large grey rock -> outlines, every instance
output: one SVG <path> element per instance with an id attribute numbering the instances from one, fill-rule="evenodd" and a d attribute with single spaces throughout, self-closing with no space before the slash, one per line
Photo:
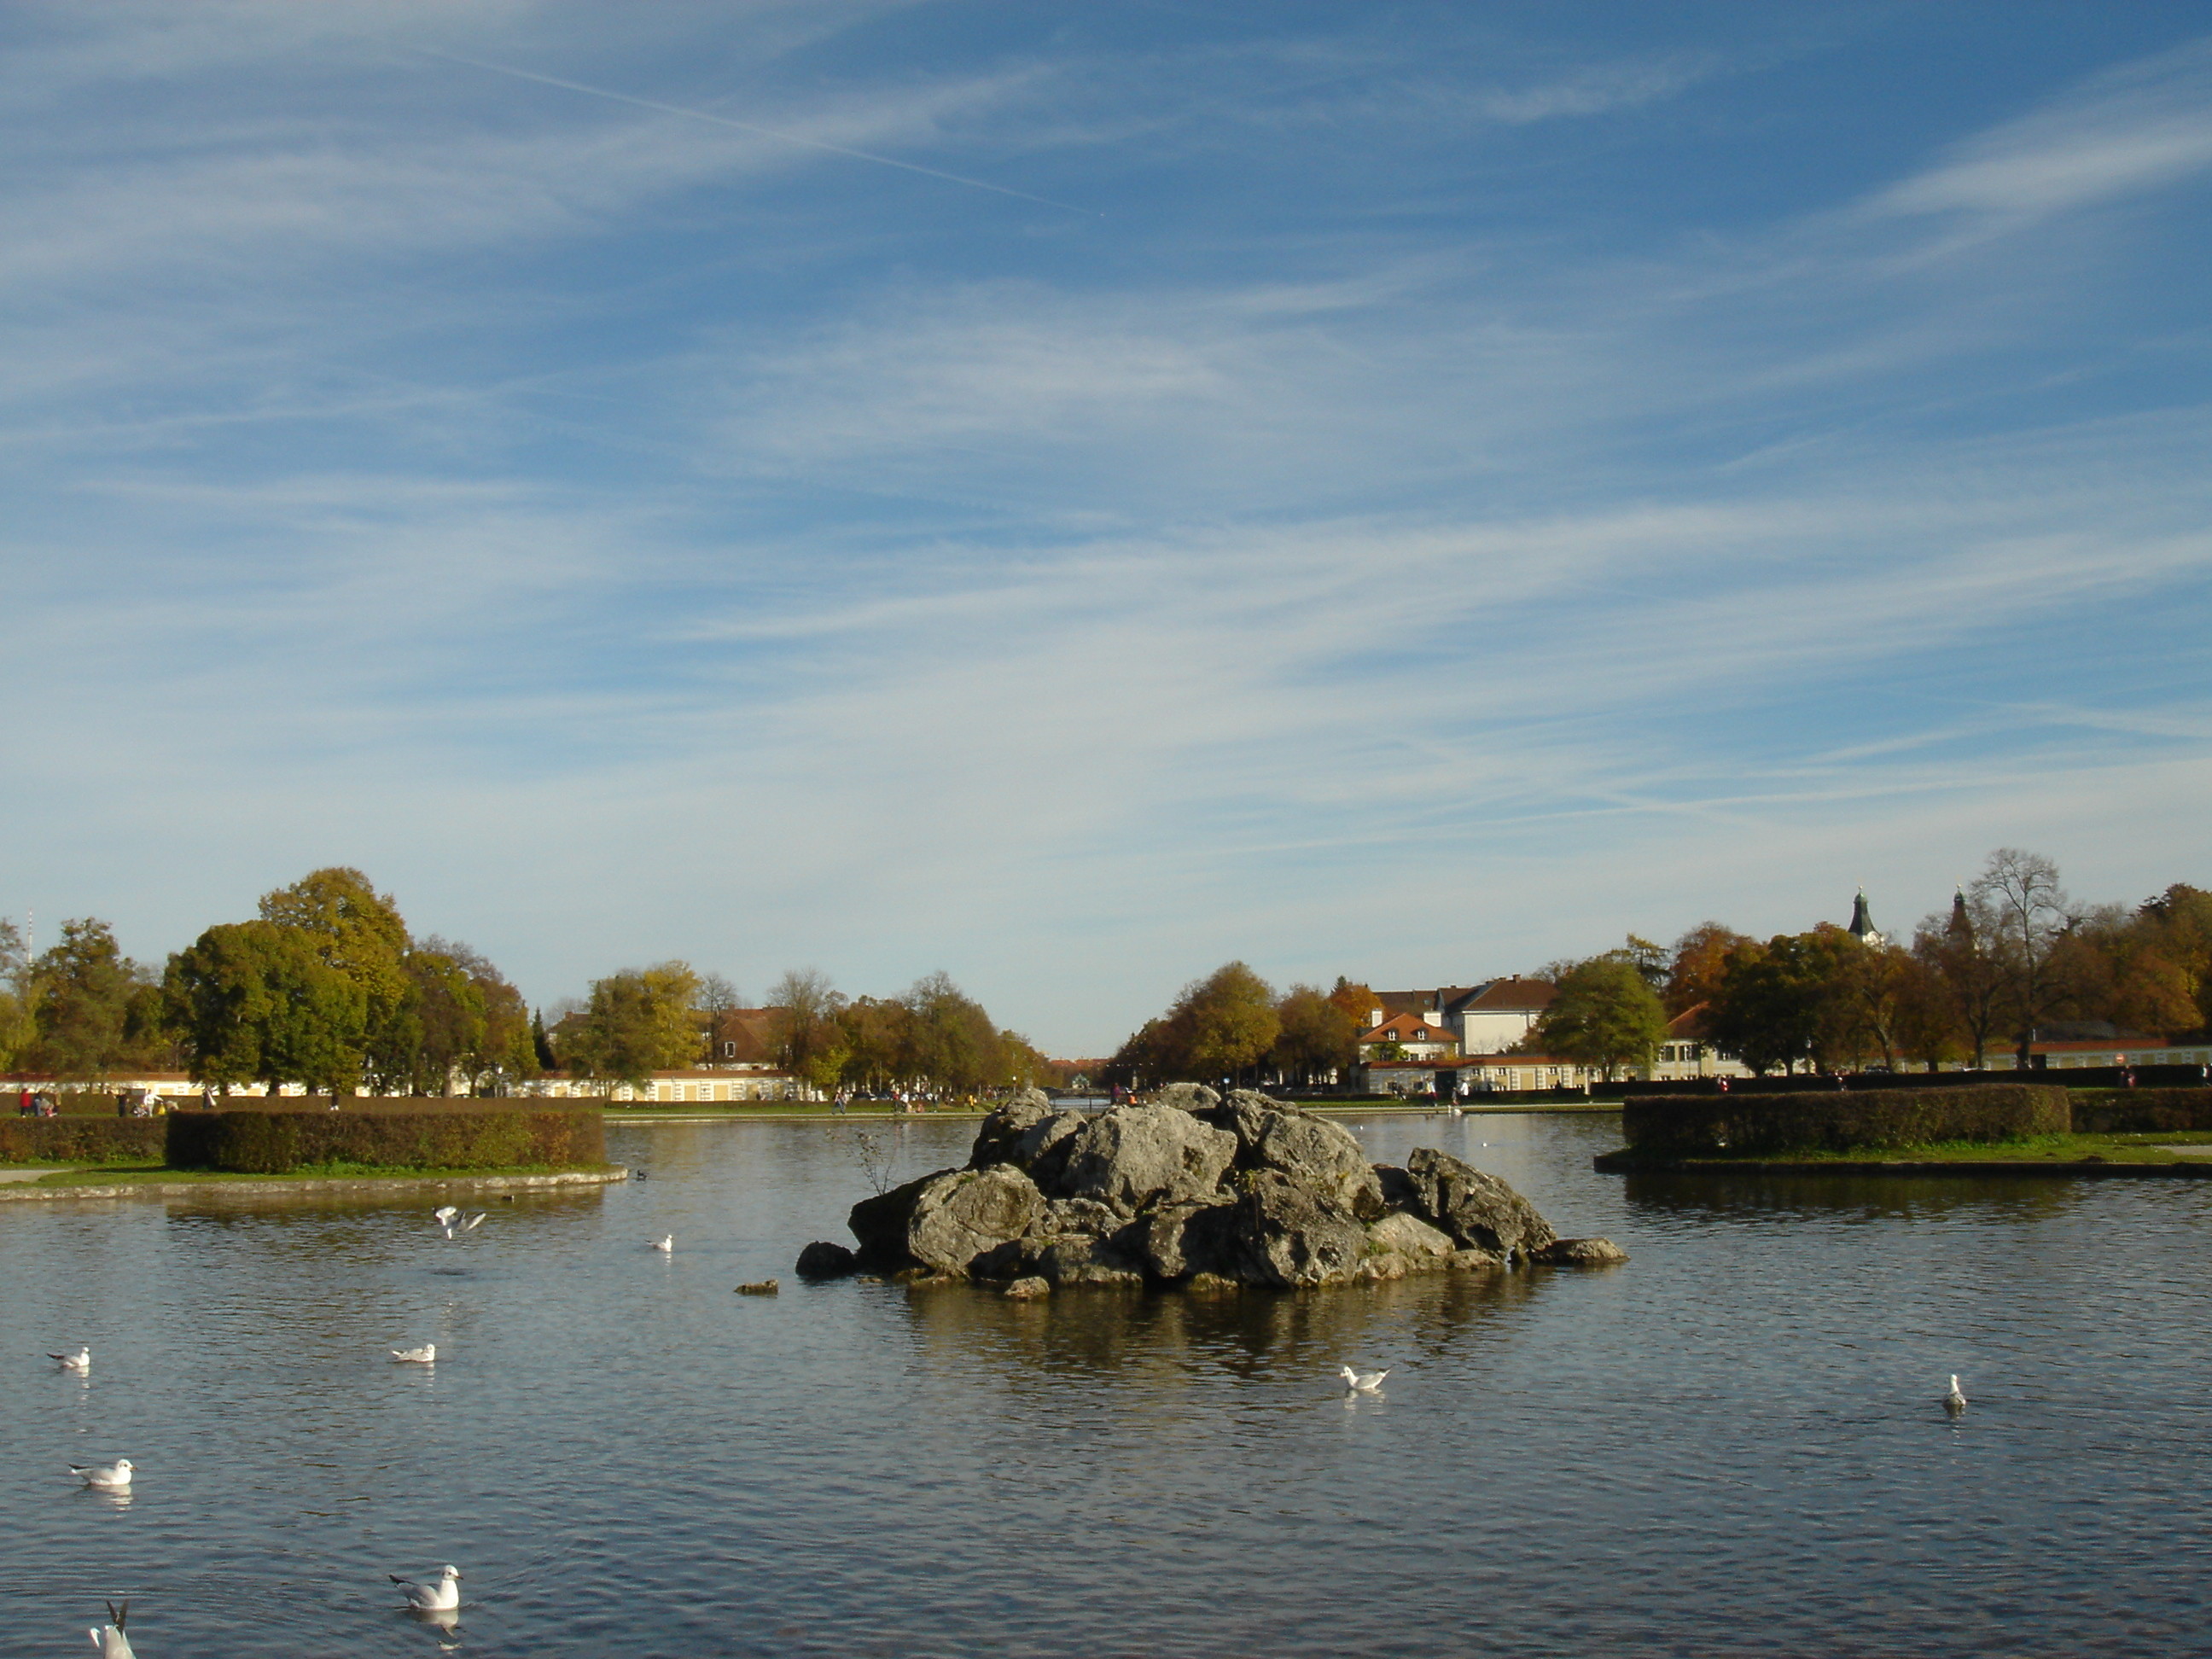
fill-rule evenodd
<path id="1" fill-rule="evenodd" d="M 1025 1132 L 1055 1114 L 1051 1099 L 1037 1089 L 1027 1089 L 1018 1092 L 987 1115 L 980 1127 L 968 1164 L 978 1169 L 998 1164 L 1025 1163 L 1017 1149 Z"/>
<path id="2" fill-rule="evenodd" d="M 966 1169 L 938 1172 L 854 1206 L 848 1221 L 868 1265 L 891 1267 L 918 1266 L 936 1273 L 965 1274 L 976 1258 L 1027 1231 L 1043 1210 L 1044 1200 L 1030 1177 L 1018 1167 L 1001 1164 L 981 1170 Z"/>
<path id="3" fill-rule="evenodd" d="M 1109 1235 L 1122 1226 L 1124 1218 L 1102 1201 L 1091 1198 L 1048 1199 L 1042 1211 L 1028 1230 L 1029 1236 L 1038 1237 L 1079 1233 Z"/>
<path id="4" fill-rule="evenodd" d="M 1532 1261 L 1547 1265 L 1584 1267 L 1616 1265 L 1630 1260 L 1628 1253 L 1608 1239 L 1601 1237 L 1558 1239 L 1533 1253 Z"/>
<path id="5" fill-rule="evenodd" d="M 1181 1280 L 1199 1273 L 1232 1274 L 1237 1265 L 1234 1244 L 1235 1206 L 1230 1204 L 1164 1206 L 1153 1209 L 1127 1225 L 1117 1240 L 1127 1253 L 1138 1259 L 1151 1276 L 1163 1280 Z"/>
<path id="6" fill-rule="evenodd" d="M 1530 1203 L 1504 1182 L 1436 1149 L 1416 1149 L 1402 1171 L 1383 1167 L 1376 1170 L 1385 1196 L 1396 1207 L 1402 1204 L 1466 1247 L 1508 1256 L 1526 1257 L 1555 1242 L 1556 1233 Z"/>
<path id="7" fill-rule="evenodd" d="M 1076 1137 L 1091 1121 L 1079 1112 L 1057 1112 L 1032 1122 L 1014 1138 L 1012 1161 L 1021 1166 L 1046 1192 L 1057 1192 L 1062 1189 L 1062 1176 Z"/>
<path id="8" fill-rule="evenodd" d="M 1189 1111 L 1196 1111 L 1212 1109 L 1220 1103 L 1220 1096 L 1213 1090 L 1203 1085 L 1186 1082 L 1162 1085 L 1142 1097 L 1144 1104 L 1165 1105 Z"/>
<path id="9" fill-rule="evenodd" d="M 1380 1218 L 1388 1210 L 1381 1182 L 1356 1138 L 1341 1126 L 1314 1114 L 1267 1102 L 1264 1097 L 1247 1094 L 1215 1113 L 1208 1121 L 1222 1122 L 1238 1140 L 1237 1164 L 1240 1170 L 1275 1171 L 1320 1198 L 1366 1222 Z"/>
<path id="10" fill-rule="evenodd" d="M 1238 1149 L 1235 1137 L 1203 1123 L 1179 1107 L 1153 1105 L 1116 1108 L 1092 1119 L 1072 1138 L 1066 1164 L 1054 1185 L 1061 1195 L 1096 1199 L 1127 1218 L 1150 1206 L 1200 1201 L 1214 1194 Z"/>
<path id="11" fill-rule="evenodd" d="M 1237 1270 L 1235 1276 L 1248 1283 L 1291 1287 L 1344 1282 L 1354 1275 L 1367 1249 L 1367 1231 L 1356 1216 L 1321 1199 L 1310 1189 L 1273 1170 L 1258 1170 L 1239 1178 L 1243 1190 L 1234 1209 L 1231 1246 Z"/>
<path id="12" fill-rule="evenodd" d="M 1090 1285 L 1131 1288 L 1143 1285 L 1144 1273 L 1110 1242 L 1093 1235 L 1070 1234 L 1023 1241 L 1027 1275 L 1042 1278 L 1053 1285 Z"/>
<path id="13" fill-rule="evenodd" d="M 1409 1214 L 1394 1212 L 1366 1228 L 1370 1249 L 1375 1252 L 1401 1256 L 1425 1267 L 1448 1267 L 1459 1247 L 1449 1236 Z"/>

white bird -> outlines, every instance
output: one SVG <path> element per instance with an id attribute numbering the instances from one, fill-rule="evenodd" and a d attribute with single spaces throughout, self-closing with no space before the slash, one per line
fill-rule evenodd
<path id="1" fill-rule="evenodd" d="M 88 1630 L 88 1636 L 103 1659 L 135 1659 L 135 1654 L 125 1631 L 129 1601 L 126 1597 L 119 1607 L 113 1602 L 106 1603 L 111 1622 L 104 1626 Z"/>
<path id="2" fill-rule="evenodd" d="M 1378 1392 L 1382 1382 L 1389 1373 L 1389 1369 L 1366 1371 L 1356 1370 L 1348 1364 L 1340 1367 L 1340 1373 L 1345 1382 L 1348 1391 Z"/>
<path id="3" fill-rule="evenodd" d="M 131 1484 L 134 1469 L 130 1459 L 124 1458 L 106 1465 L 69 1465 L 70 1471 L 78 1475 L 87 1486 L 105 1490 L 123 1490 Z"/>
<path id="4" fill-rule="evenodd" d="M 433 1364 L 437 1356 L 434 1342 L 411 1348 L 390 1350 L 394 1362 Z"/>
<path id="5" fill-rule="evenodd" d="M 653 1241 L 650 1248 L 665 1254 L 672 1254 L 673 1243 L 673 1234 L 666 1234 Z"/>
<path id="6" fill-rule="evenodd" d="M 1947 1411 L 1954 1414 L 1963 1412 L 1968 1403 L 1961 1389 L 1959 1376 L 1953 1373 L 1949 1378 L 1949 1389 L 1942 1401 Z"/>
<path id="7" fill-rule="evenodd" d="M 434 1218 L 443 1227 L 450 1229 L 460 1216 L 461 1212 L 458 1207 L 450 1205 L 440 1206 L 433 1212 Z"/>
<path id="8" fill-rule="evenodd" d="M 57 1362 L 62 1370 L 76 1372 L 88 1372 L 91 1357 L 88 1346 L 81 1346 L 76 1353 L 50 1353 L 49 1357 Z"/>
<path id="9" fill-rule="evenodd" d="M 443 1612 L 458 1608 L 460 1600 L 459 1568 L 448 1564 L 436 1578 L 423 1582 L 412 1581 L 396 1575 L 387 1575 L 391 1581 L 400 1587 L 410 1608 L 424 1612 Z"/>

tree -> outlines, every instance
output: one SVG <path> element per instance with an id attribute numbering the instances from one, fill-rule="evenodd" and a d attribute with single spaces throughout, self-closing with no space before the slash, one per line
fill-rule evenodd
<path id="1" fill-rule="evenodd" d="M 722 1016 L 743 1006 L 741 995 L 732 981 L 716 971 L 701 975 L 695 1006 L 700 1018 L 700 1037 L 702 1058 L 710 1062 L 715 1058 L 714 1049 L 714 1034 Z"/>
<path id="2" fill-rule="evenodd" d="M 2021 849 L 2006 848 L 1991 852 L 1984 871 L 1969 889 L 1970 898 L 1984 906 L 1990 935 L 1985 943 L 2002 976 L 2015 1035 L 2016 1064 L 2023 1070 L 2029 1066 L 2035 1026 L 2044 1022 L 2062 998 L 2063 988 L 2053 969 L 2060 945 L 2078 921 L 2071 902 L 2059 885 L 2057 867 L 2048 858 Z"/>
<path id="3" fill-rule="evenodd" d="M 259 921 L 210 927 L 186 950 L 172 957 L 162 988 L 168 1020 L 182 1038 L 193 1079 L 223 1090 L 258 1079 L 273 1094 L 281 1084 L 295 1081 L 313 1090 L 347 1093 L 358 1085 L 363 1065 L 368 996 L 357 982 L 325 961 L 304 931 Z"/>
<path id="4" fill-rule="evenodd" d="M 21 933 L 10 920 L 0 917 L 0 1069 L 13 1068 L 18 1055 L 27 1052 L 35 1042 L 38 1030 L 24 995 L 27 964 Z"/>
<path id="5" fill-rule="evenodd" d="M 1657 993 L 1638 964 L 1614 952 L 1579 964 L 1565 971 L 1556 981 L 1557 995 L 1531 1032 L 1532 1039 L 1545 1051 L 1601 1070 L 1608 1081 L 1623 1067 L 1645 1067 L 1667 1032 L 1667 1018 Z"/>
<path id="6" fill-rule="evenodd" d="M 1357 1060 L 1357 1043 L 1368 1010 L 1353 1016 L 1336 1000 L 1311 985 L 1292 985 L 1276 1004 L 1279 1032 L 1267 1058 L 1279 1077 L 1306 1083 L 1347 1071 Z"/>
<path id="7" fill-rule="evenodd" d="M 161 1039 L 159 1001 L 148 977 L 120 951 L 109 924 L 95 917 L 64 921 L 60 941 L 30 963 L 25 975 L 27 1011 L 35 1030 L 28 1057 L 36 1068 L 66 1076 L 96 1079 L 120 1066 L 137 1063 Z"/>
<path id="8" fill-rule="evenodd" d="M 1662 1001 L 1670 1017 L 1680 1015 L 1701 1004 L 1711 1002 L 1718 996 L 1722 973 L 1728 952 L 1755 941 L 1716 921 L 1708 921 L 1686 932 L 1674 942 Z"/>
<path id="9" fill-rule="evenodd" d="M 625 969 L 593 982 L 582 1017 L 563 1045 L 563 1057 L 577 1076 L 641 1088 L 654 1071 L 684 1066 L 696 1059 L 696 1036 L 692 1008 L 699 981 L 686 963 L 672 960 L 646 969 Z"/>
<path id="10" fill-rule="evenodd" d="M 1370 1029 L 1373 1015 L 1379 1004 L 1375 992 L 1364 982 L 1351 981 L 1340 975 L 1329 994 L 1329 1000 L 1346 1013 L 1354 1023 L 1355 1035 Z"/>
<path id="11" fill-rule="evenodd" d="M 1193 1079 L 1237 1079 L 1257 1062 L 1274 1043 L 1281 1028 L 1272 988 L 1244 963 L 1232 960 L 1206 978 L 1187 986 L 1169 1018 L 1184 1072 Z"/>
<path id="12" fill-rule="evenodd" d="M 1788 1070 L 1812 1052 L 1817 1024 L 1817 1000 L 1791 936 L 1778 936 L 1765 945 L 1749 941 L 1729 950 L 1723 959 L 1719 985 L 1706 1017 L 1713 1045 L 1762 1075 L 1771 1069 Z"/>
<path id="13" fill-rule="evenodd" d="M 410 946 L 407 927 L 389 896 L 378 894 L 364 873 L 352 867 L 335 866 L 317 870 L 289 886 L 264 894 L 258 906 L 261 920 L 299 932 L 311 941 L 319 958 L 361 988 L 365 999 L 367 1029 L 365 1055 L 385 1078 L 404 1073 L 409 1044 L 404 1024 L 414 987 L 404 966 Z M 338 1092 L 353 1092 L 358 1079 Z"/>
<path id="14" fill-rule="evenodd" d="M 903 999 L 911 1016 L 911 1043 L 916 1076 L 935 1093 L 973 1093 L 1005 1084 L 1006 1069 L 996 1028 L 981 1006 L 965 995 L 946 974 L 939 970 L 916 981 Z"/>
<path id="15" fill-rule="evenodd" d="M 836 1018 L 846 1000 L 819 969 L 789 969 L 768 990 L 767 1006 L 775 1011 L 771 1030 L 779 1060 L 784 1068 L 826 1092 L 836 1086 L 848 1054 Z M 834 1050 L 839 1056 L 836 1067 L 826 1066 L 826 1056 Z"/>
<path id="16" fill-rule="evenodd" d="M 2002 1022 L 2005 981 L 2002 968 L 1985 944 L 1996 933 L 1996 916 L 1987 901 L 1971 901 L 1961 890 L 1947 915 L 1929 915 L 1917 928 L 1911 950 L 1932 981 L 1941 1004 L 1946 1006 L 1961 1051 L 1971 1055 L 1973 1070 L 1984 1070 L 1990 1043 Z"/>

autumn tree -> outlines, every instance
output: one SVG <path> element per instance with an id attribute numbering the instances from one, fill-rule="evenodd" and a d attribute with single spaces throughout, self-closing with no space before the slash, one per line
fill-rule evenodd
<path id="1" fill-rule="evenodd" d="M 15 1067 L 19 1055 L 28 1050 L 36 1039 L 36 1026 L 23 994 L 27 966 L 21 934 L 12 921 L 0 917 L 0 1070 Z"/>
<path id="2" fill-rule="evenodd" d="M 785 1069 L 825 1093 L 837 1088 L 850 1054 L 837 1018 L 846 1000 L 824 974 L 815 969 L 787 970 L 767 992 L 767 1006 L 775 1011 L 772 1031 L 779 1060 Z"/>
<path id="3" fill-rule="evenodd" d="M 2063 999 L 2065 988 L 2057 970 L 2061 945 L 2079 921 L 2074 905 L 2060 886 L 2057 866 L 2045 856 L 2008 847 L 1991 852 L 1983 872 L 1968 889 L 1970 903 L 1978 903 L 1988 934 L 1987 947 L 2005 987 L 2009 1019 L 2014 1029 L 2017 1066 L 2023 1070 L 2029 1066 L 2035 1026 L 2045 1022 Z"/>
<path id="4" fill-rule="evenodd" d="M 1279 1076 L 1307 1083 L 1346 1072 L 1357 1061 L 1358 1036 L 1369 1011 L 1363 1008 L 1356 1016 L 1334 998 L 1310 985 L 1292 985 L 1275 1005 L 1279 1030 L 1267 1059 Z"/>
<path id="5" fill-rule="evenodd" d="M 143 1064 L 163 1042 L 159 991 L 151 976 L 123 955 L 108 923 L 89 917 L 64 921 L 60 941 L 30 963 L 21 975 L 24 1008 L 33 1027 L 26 1058 L 35 1069 L 70 1077 L 99 1079 L 122 1066 Z"/>
<path id="6" fill-rule="evenodd" d="M 1749 937 L 1710 920 L 1686 932 L 1674 944 L 1662 997 L 1669 1017 L 1678 1016 L 1699 1005 L 1713 1001 L 1719 994 L 1721 975 L 1729 951 L 1753 942 Z"/>
<path id="7" fill-rule="evenodd" d="M 1596 957 L 1565 970 L 1554 981 L 1558 994 L 1532 1030 L 1530 1042 L 1541 1050 L 1601 1070 L 1608 1081 L 1622 1068 L 1647 1066 L 1667 1030 L 1667 1015 L 1644 967 L 1623 952 Z"/>

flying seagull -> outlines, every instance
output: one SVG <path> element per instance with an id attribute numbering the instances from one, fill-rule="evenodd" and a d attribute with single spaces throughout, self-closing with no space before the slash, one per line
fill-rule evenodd
<path id="1" fill-rule="evenodd" d="M 50 1353 L 48 1357 L 56 1361 L 62 1370 L 81 1373 L 88 1372 L 91 1357 L 88 1346 L 82 1346 L 74 1353 Z"/>
<path id="2" fill-rule="evenodd" d="M 673 1233 L 664 1235 L 653 1242 L 651 1248 L 664 1254 L 672 1254 L 673 1243 Z"/>
<path id="3" fill-rule="evenodd" d="M 462 1214 L 458 1207 L 449 1205 L 440 1206 L 433 1212 L 434 1218 L 441 1226 L 450 1229 Z"/>
<path id="4" fill-rule="evenodd" d="M 1378 1370 L 1357 1370 L 1348 1365 L 1340 1367 L 1340 1373 L 1345 1382 L 1347 1391 L 1377 1393 L 1384 1378 L 1390 1373 L 1389 1369 Z"/>
<path id="5" fill-rule="evenodd" d="M 103 1659 L 135 1659 L 134 1652 L 125 1631 L 129 1601 L 126 1597 L 119 1607 L 112 1602 L 106 1603 L 111 1622 L 105 1626 L 88 1630 L 88 1636 Z"/>
<path id="6" fill-rule="evenodd" d="M 392 1583 L 400 1587 L 409 1606 L 416 1610 L 426 1612 L 450 1611 L 459 1607 L 459 1570 L 448 1564 L 435 1578 L 422 1582 L 409 1580 L 396 1575 L 387 1575 Z"/>
<path id="7" fill-rule="evenodd" d="M 1961 1389 L 1959 1376 L 1953 1373 L 1949 1378 L 1949 1388 L 1942 1402 L 1947 1412 L 1954 1416 L 1963 1412 L 1968 1402 Z"/>
<path id="8" fill-rule="evenodd" d="M 114 1491 L 129 1488 L 133 1478 L 133 1465 L 126 1457 L 106 1465 L 69 1465 L 70 1471 L 77 1475 L 88 1487 Z"/>
<path id="9" fill-rule="evenodd" d="M 437 1356 L 434 1342 L 411 1348 L 390 1350 L 394 1362 L 433 1364 Z"/>

